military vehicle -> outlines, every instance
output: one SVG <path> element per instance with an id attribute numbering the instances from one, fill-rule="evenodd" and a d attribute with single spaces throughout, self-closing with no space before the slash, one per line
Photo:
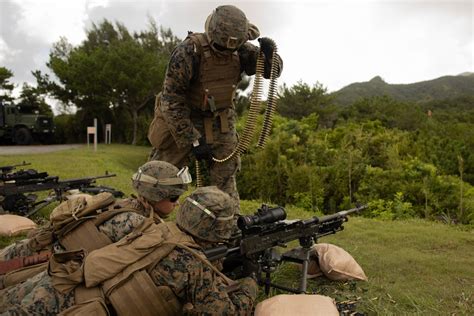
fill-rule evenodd
<path id="1" fill-rule="evenodd" d="M 0 139 L 12 142 L 19 145 L 26 145 L 30 144 L 34 141 L 51 142 L 55 129 L 52 116 L 46 115 L 41 115 L 38 111 L 34 111 L 34 113 L 23 113 L 20 107 L 0 101 Z"/>

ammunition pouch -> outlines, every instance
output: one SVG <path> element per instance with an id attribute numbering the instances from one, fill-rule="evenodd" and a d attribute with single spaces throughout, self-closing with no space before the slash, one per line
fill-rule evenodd
<path id="1" fill-rule="evenodd" d="M 156 286 L 148 273 L 144 270 L 140 270 L 135 272 L 122 284 L 114 288 L 112 292 L 107 296 L 118 315 L 147 315 L 151 316 L 159 314 L 162 315 L 181 315 L 182 308 L 178 299 L 169 287 L 165 286 Z"/>
<path id="2" fill-rule="evenodd" d="M 60 313 L 59 315 L 66 316 L 80 316 L 84 315 L 105 316 L 109 315 L 109 314 L 103 293 L 99 287 L 90 288 L 86 288 L 83 286 L 78 286 L 75 290 L 75 305 Z"/>
<path id="3" fill-rule="evenodd" d="M 151 123 L 149 127 L 148 134 L 148 138 L 152 146 L 157 149 L 163 149 L 167 148 L 173 144 L 174 139 L 162 114 L 160 108 L 161 96 L 161 92 L 156 96 L 155 103 L 155 112 L 154 118 Z"/>
<path id="4" fill-rule="evenodd" d="M 86 253 L 84 250 L 76 250 L 53 255 L 49 262 L 48 273 L 52 278 L 52 283 L 55 289 L 62 293 L 68 293 L 84 281 L 83 270 L 83 263 Z"/>

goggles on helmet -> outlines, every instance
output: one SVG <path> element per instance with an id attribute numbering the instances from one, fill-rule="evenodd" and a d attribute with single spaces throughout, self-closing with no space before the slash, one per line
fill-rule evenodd
<path id="1" fill-rule="evenodd" d="M 154 177 L 144 174 L 142 169 L 139 168 L 137 173 L 133 174 L 132 180 L 147 183 L 154 185 L 156 184 L 163 185 L 169 185 L 169 186 L 173 185 L 188 184 L 192 182 L 192 178 L 187 166 L 181 169 L 174 178 L 168 178 L 158 179 Z"/>
<path id="2" fill-rule="evenodd" d="M 198 208 L 206 214 L 215 220 L 220 221 L 229 221 L 234 219 L 234 215 L 227 216 L 223 217 L 218 217 L 208 209 L 201 204 L 195 200 L 189 197 L 187 197 L 186 200 L 188 201 Z"/>

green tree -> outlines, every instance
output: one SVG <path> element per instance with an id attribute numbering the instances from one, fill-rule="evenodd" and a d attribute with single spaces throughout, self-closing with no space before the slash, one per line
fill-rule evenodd
<path id="1" fill-rule="evenodd" d="M 52 109 L 46 102 L 44 97 L 38 89 L 29 85 L 24 82 L 22 89 L 17 105 L 19 106 L 20 110 L 29 113 L 36 111 L 40 114 L 53 115 Z"/>
<path id="2" fill-rule="evenodd" d="M 333 97 L 327 94 L 327 89 L 323 87 L 319 82 L 311 86 L 300 81 L 292 87 L 289 87 L 284 84 L 280 89 L 277 110 L 280 115 L 294 119 L 300 119 L 312 113 L 317 113 L 319 117 L 319 124 L 323 127 L 332 127 L 337 119 L 337 112 L 332 104 Z"/>
<path id="3" fill-rule="evenodd" d="M 13 99 L 11 96 L 11 92 L 12 92 L 14 88 L 14 84 L 9 81 L 13 76 L 13 72 L 8 69 L 4 67 L 0 67 L 0 102 L 3 101 L 12 101 Z"/>
<path id="4" fill-rule="evenodd" d="M 139 117 L 143 115 L 150 117 L 153 112 L 154 98 L 161 88 L 167 63 L 170 55 L 171 47 L 176 45 L 178 40 L 169 30 L 159 29 L 155 22 L 151 21 L 147 30 L 136 33 L 130 33 L 124 25 L 118 22 L 114 24 L 106 20 L 99 24 L 95 24 L 86 32 L 87 38 L 81 45 L 74 47 L 63 37 L 53 46 L 47 66 L 53 71 L 57 81 L 36 71 L 38 85 L 63 102 L 67 107 L 76 106 L 83 122 L 90 122 L 94 117 L 98 117 L 102 127 L 106 123 L 112 123 L 116 126 L 114 138 L 136 144 L 139 138 L 145 140 L 146 131 L 141 124 L 144 120 Z"/>

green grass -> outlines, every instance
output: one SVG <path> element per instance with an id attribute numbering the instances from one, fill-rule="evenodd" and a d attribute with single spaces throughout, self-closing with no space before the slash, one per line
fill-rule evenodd
<path id="1" fill-rule="evenodd" d="M 330 296 L 339 301 L 355 301 L 357 311 L 369 314 L 392 315 L 463 315 L 472 314 L 474 290 L 474 233 L 471 228 L 452 226 L 424 220 L 384 221 L 353 216 L 345 226 L 345 230 L 334 235 L 323 238 L 319 242 L 328 242 L 342 247 L 352 255 L 362 267 L 369 278 L 369 282 L 336 282 L 321 278 L 309 280 L 308 289 L 317 293 Z M 112 186 L 128 194 L 133 193 L 130 183 L 130 176 L 146 160 L 150 148 L 124 145 L 101 145 L 96 153 L 86 147 L 53 153 L 33 155 L 0 156 L 0 165 L 19 163 L 24 160 L 33 164 L 29 167 L 48 172 L 52 175 L 58 175 L 61 179 L 99 175 L 107 171 L 118 174 L 115 178 L 102 180 L 98 183 Z M 273 277 L 274 282 L 296 287 L 299 279 L 299 270 L 295 265 L 285 264 L 280 267 Z M 300 208 L 287 206 L 288 218 L 306 218 L 316 215 Z M 241 206 L 243 215 L 252 213 L 262 204 L 257 201 L 242 201 Z M 8 238 L 0 238 L 0 248 L 13 240 Z M 46 217 L 52 206 L 41 214 Z M 271 295 L 281 293 L 273 289 Z M 261 293 L 259 300 L 266 298 Z"/>

